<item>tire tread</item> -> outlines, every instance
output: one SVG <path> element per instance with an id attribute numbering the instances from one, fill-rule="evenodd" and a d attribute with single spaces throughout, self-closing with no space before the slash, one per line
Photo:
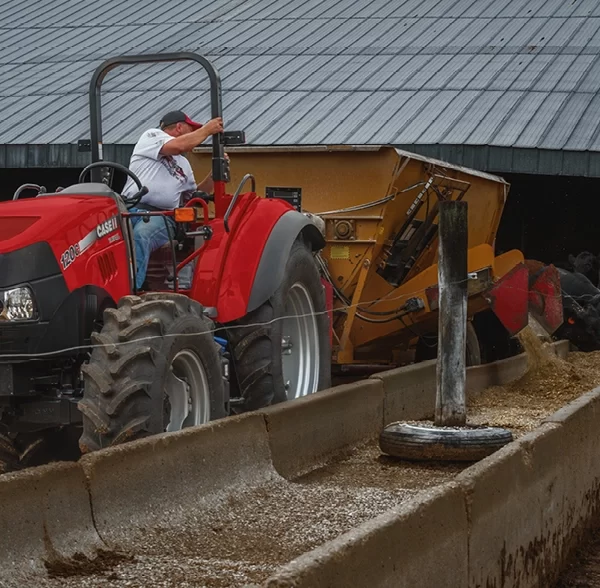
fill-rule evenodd
<path id="1" fill-rule="evenodd" d="M 184 295 L 164 293 L 154 293 L 143 296 L 126 296 L 118 303 L 118 309 L 107 309 L 104 314 L 104 326 L 98 338 L 105 345 L 115 345 L 119 350 L 118 354 L 106 353 L 103 347 L 93 348 L 89 363 L 82 368 L 84 379 L 84 398 L 78 403 L 83 416 L 83 431 L 80 441 L 80 450 L 85 453 L 158 433 L 155 423 L 163 423 L 163 398 L 152 398 L 151 390 L 156 380 L 157 363 L 163 354 L 164 335 L 172 324 L 190 317 L 198 324 L 202 332 L 210 332 L 215 329 L 212 321 L 206 317 L 200 304 Z M 221 387 L 218 391 L 211 390 L 211 417 L 213 394 L 223 406 L 219 407 L 217 418 L 223 416 L 224 407 Z M 174 333 L 172 338 L 177 339 L 178 334 Z M 148 338 L 149 333 L 155 336 Z"/>

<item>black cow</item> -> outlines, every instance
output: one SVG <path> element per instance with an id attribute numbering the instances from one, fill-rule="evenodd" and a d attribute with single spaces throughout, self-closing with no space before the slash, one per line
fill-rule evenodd
<path id="1" fill-rule="evenodd" d="M 575 257 L 571 255 L 568 256 L 569 262 L 572 266 L 573 271 L 582 274 L 588 278 L 595 286 L 599 286 L 600 270 L 600 262 L 599 257 L 587 251 L 583 251 Z"/>
<path id="2" fill-rule="evenodd" d="M 600 291 L 584 274 L 577 272 L 571 272 L 558 268 L 561 285 L 564 319 L 563 323 L 555 333 L 558 338 L 569 340 L 582 351 L 591 351 L 600 349 Z"/>
<path id="3" fill-rule="evenodd" d="M 563 269 L 572 272 L 580 273 L 586 276 L 595 286 L 600 287 L 600 257 L 593 254 L 588 251 L 584 251 L 575 256 L 569 253 L 568 260 L 555 261 L 553 264 L 556 268 Z"/>

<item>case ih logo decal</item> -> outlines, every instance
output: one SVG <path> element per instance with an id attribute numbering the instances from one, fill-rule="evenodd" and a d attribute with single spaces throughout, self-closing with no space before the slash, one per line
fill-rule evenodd
<path id="1" fill-rule="evenodd" d="M 118 229 L 118 224 L 117 217 L 113 215 L 113 217 L 102 223 L 98 225 L 96 230 L 97 232 L 97 237 L 101 238 L 113 232 Z"/>
<path id="2" fill-rule="evenodd" d="M 118 221 L 116 216 L 115 216 L 101 223 L 81 240 L 77 243 L 69 247 L 61 256 L 60 260 L 63 270 L 66 270 L 72 263 L 98 240 L 110 234 L 118 229 Z M 119 235 L 113 235 L 108 241 L 111 242 L 118 240 Z"/>

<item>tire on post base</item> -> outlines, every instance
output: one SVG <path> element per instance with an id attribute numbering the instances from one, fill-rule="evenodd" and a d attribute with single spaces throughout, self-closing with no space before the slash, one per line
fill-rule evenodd
<path id="1" fill-rule="evenodd" d="M 233 368 L 236 376 L 232 378 L 244 403 L 237 408 L 242 411 L 254 410 L 290 399 L 298 398 L 331 387 L 331 348 L 329 336 L 329 320 L 326 310 L 325 294 L 318 269 L 311 251 L 300 236 L 292 245 L 282 282 L 271 298 L 254 311 L 229 326 L 227 331 L 233 357 Z"/>
<path id="2" fill-rule="evenodd" d="M 436 427 L 432 425 L 415 425 L 397 422 L 386 426 L 379 437 L 379 445 L 382 452 L 393 457 L 409 460 L 436 461 L 478 461 L 490 455 L 512 441 L 513 437 L 510 431 L 502 428 L 479 426 L 451 427 Z"/>
<path id="3" fill-rule="evenodd" d="M 83 433 L 79 443 L 81 451 L 85 453 L 162 432 L 179 430 L 226 416 L 225 391 L 218 346 L 213 337 L 214 323 L 203 314 L 203 306 L 184 295 L 164 293 L 151 293 L 143 296 L 126 296 L 120 301 L 117 309 L 107 309 L 104 314 L 104 324 L 100 333 L 92 335 L 93 350 L 89 362 L 83 366 L 84 392 L 79 408 L 83 416 Z"/>

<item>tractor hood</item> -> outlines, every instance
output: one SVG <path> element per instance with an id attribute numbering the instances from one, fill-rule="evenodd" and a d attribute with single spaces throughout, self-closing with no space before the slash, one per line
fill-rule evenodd
<path id="1" fill-rule="evenodd" d="M 0 203 L 0 253 L 7 253 L 21 249 L 37 242 L 47 242 L 60 255 L 63 242 L 76 243 L 99 223 L 107 220 L 118 214 L 117 204 L 114 199 L 107 196 L 63 195 L 59 194 Z"/>
<path id="2" fill-rule="evenodd" d="M 46 197 L 31 198 L 5 202 L 0 203 L 0 252 L 10 252 L 39 241 L 50 241 L 58 235 L 62 233 L 81 217 L 85 212 L 90 210 L 89 204 L 94 204 L 79 196 L 44 196 Z"/>
<path id="3" fill-rule="evenodd" d="M 88 260 L 109 245 L 123 242 L 118 206 L 115 198 L 105 195 L 57 194 L 0 203 L 0 286 L 4 288 L 20 283 L 25 283 L 55 275 L 64 275 L 70 291 L 82 280 L 86 283 L 86 272 L 90 272 L 90 280 L 98 269 L 98 261 L 92 269 L 86 269 Z M 104 275 L 97 278 L 97 283 L 108 277 Z"/>

